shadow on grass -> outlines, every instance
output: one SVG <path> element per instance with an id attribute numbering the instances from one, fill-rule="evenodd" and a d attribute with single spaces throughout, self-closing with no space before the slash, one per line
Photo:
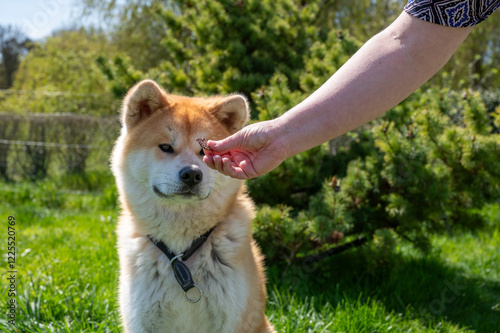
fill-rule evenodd
<path id="1" fill-rule="evenodd" d="M 376 300 L 384 304 L 387 310 L 399 313 L 411 313 L 412 317 L 426 323 L 446 321 L 481 332 L 496 332 L 500 327 L 500 284 L 496 281 L 483 278 L 467 278 L 465 270 L 446 264 L 438 255 L 416 256 L 397 254 L 385 255 L 373 252 L 373 248 L 365 246 L 317 263 L 309 264 L 305 263 L 292 265 L 286 272 L 276 266 L 269 266 L 268 271 L 270 285 L 275 285 L 282 290 L 293 289 L 294 296 L 305 300 L 315 297 L 315 307 L 319 310 L 327 302 L 337 307 L 343 301 L 354 302 L 358 300 Z"/>

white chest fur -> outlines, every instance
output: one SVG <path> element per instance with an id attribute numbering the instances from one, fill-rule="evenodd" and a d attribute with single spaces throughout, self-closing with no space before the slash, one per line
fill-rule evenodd
<path id="1" fill-rule="evenodd" d="M 197 303 L 190 303 L 185 300 L 184 292 L 176 281 L 169 259 L 146 237 L 131 239 L 120 239 L 121 249 L 126 249 L 121 257 L 122 274 L 120 280 L 120 304 L 127 332 L 173 332 L 186 333 L 199 332 L 216 333 L 235 332 L 247 302 L 248 292 L 245 281 L 245 275 L 242 270 L 229 265 L 231 255 L 236 253 L 235 244 L 227 237 L 209 238 L 185 263 L 190 270 L 194 281 L 203 290 L 203 298 Z M 193 297 L 198 293 L 192 289 Z"/>

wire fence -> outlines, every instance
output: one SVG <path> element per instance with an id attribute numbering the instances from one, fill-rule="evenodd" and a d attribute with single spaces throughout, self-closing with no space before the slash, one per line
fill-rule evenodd
<path id="1" fill-rule="evenodd" d="M 34 180 L 64 173 L 80 173 L 90 168 L 107 168 L 110 153 L 114 142 L 119 134 L 120 126 L 118 117 L 97 117 L 82 115 L 62 113 L 52 114 L 16 114 L 0 112 L 0 177 L 8 180 L 27 179 Z"/>
<path id="2" fill-rule="evenodd" d="M 0 139 L 0 144 L 10 145 L 29 146 L 49 147 L 64 148 L 90 149 L 96 148 L 99 146 L 93 145 L 70 144 L 63 144 L 47 142 L 24 141 L 12 140 L 8 140 Z"/>
<path id="3" fill-rule="evenodd" d="M 38 95 L 46 97 L 55 96 L 71 96 L 69 97 L 78 96 L 83 96 L 87 97 L 89 96 L 93 97 L 100 96 L 109 96 L 109 93 L 78 93 L 70 91 L 66 91 L 32 90 L 26 90 L 6 89 L 0 89 L 0 95 L 8 95 L 17 94 L 15 95 L 23 94 Z"/>

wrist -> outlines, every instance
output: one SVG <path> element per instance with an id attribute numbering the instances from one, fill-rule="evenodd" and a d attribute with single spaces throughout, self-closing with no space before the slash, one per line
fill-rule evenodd
<path id="1" fill-rule="evenodd" d="M 269 121 L 269 135 L 272 145 L 278 147 L 282 154 L 281 158 L 284 160 L 298 153 L 300 153 L 293 150 L 293 141 L 290 135 L 292 131 L 289 125 L 287 120 L 282 116 Z"/>

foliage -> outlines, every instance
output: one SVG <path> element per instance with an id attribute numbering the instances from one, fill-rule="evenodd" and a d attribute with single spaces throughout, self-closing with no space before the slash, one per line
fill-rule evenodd
<path id="1" fill-rule="evenodd" d="M 360 40 L 366 41 L 376 33 L 382 30 L 402 12 L 404 5 L 408 2 L 405 0 L 379 0 L 375 1 L 369 0 L 358 0 L 355 2 L 348 0 L 325 0 L 320 2 L 321 11 L 319 12 L 318 23 L 331 29 L 333 28 L 348 31 L 350 35 L 354 36 Z"/>
<path id="2" fill-rule="evenodd" d="M 95 62 L 99 55 L 114 53 L 106 38 L 101 34 L 81 29 L 77 31 L 62 31 L 55 34 L 42 43 L 34 44 L 32 50 L 21 60 L 12 89 L 1 91 L 0 110 L 10 112 L 0 114 L 2 125 L 0 129 L 0 139 L 5 140 L 0 145 L 0 176 L 5 179 L 28 178 L 35 181 L 64 171 L 72 173 L 82 172 L 91 158 L 91 147 L 95 152 L 98 144 L 102 151 L 109 151 L 116 132 L 110 124 L 110 119 L 100 119 L 89 115 L 98 115 L 115 114 L 120 104 L 109 91 L 105 77 Z M 97 164 L 106 165 L 106 156 Z M 109 133 L 113 139 L 105 136 Z M 58 171 L 52 173 L 50 169 Z"/>
<path id="3" fill-rule="evenodd" d="M 352 171 L 345 180 L 347 204 L 359 198 L 361 204 L 366 202 L 372 207 L 377 209 L 373 212 L 377 217 L 376 227 L 390 227 L 418 241 L 423 241 L 429 231 L 450 231 L 456 225 L 479 225 L 478 217 L 469 213 L 471 208 L 481 207 L 487 202 L 492 202 L 500 196 L 500 167 L 496 158 L 500 148 L 500 141 L 498 135 L 492 135 L 489 120 L 483 103 L 477 94 L 472 94 L 464 98 L 455 93 L 444 90 L 440 92 L 430 91 L 414 97 L 388 114 L 383 121 L 372 129 L 378 154 L 351 162 Z M 363 189 L 351 191 L 348 186 L 357 182 L 364 183 Z M 365 221 L 372 225 L 375 221 Z M 358 207 L 353 211 L 360 211 Z"/>
<path id="4" fill-rule="evenodd" d="M 257 218 L 256 234 L 271 261 L 279 258 L 289 260 L 336 242 L 344 242 L 354 238 L 365 236 L 372 238 L 378 230 L 390 229 L 422 250 L 428 249 L 429 236 L 434 233 L 451 233 L 461 228 L 473 228 L 482 226 L 484 222 L 476 211 L 488 203 L 495 202 L 500 196 L 500 165 L 497 157 L 500 152 L 500 138 L 498 133 L 493 133 L 492 116 L 498 118 L 497 112 L 489 114 L 478 92 L 457 93 L 453 91 L 430 89 L 420 91 L 373 123 L 369 131 L 362 132 L 364 150 L 359 156 L 352 158 L 346 166 L 343 154 L 331 156 L 326 148 L 316 149 L 312 155 L 307 152 L 289 160 L 269 175 L 250 182 L 250 189 L 259 193 L 266 193 L 266 197 L 255 196 L 265 202 L 265 197 L 276 198 L 285 193 L 292 198 L 297 189 L 310 184 L 308 178 L 279 178 L 290 170 L 292 174 L 305 165 L 313 172 L 320 176 L 318 163 L 326 161 L 338 167 L 331 167 L 329 178 L 324 178 L 322 186 L 311 188 L 308 195 L 301 196 L 302 204 L 297 206 L 291 199 L 287 201 L 294 209 L 281 210 L 281 214 L 260 214 Z M 274 107 L 279 109 L 280 98 L 274 98 Z M 359 137 L 350 143 L 360 147 Z M 294 238 L 286 235 L 295 230 Z M 278 178 L 282 183 L 272 181 Z"/>
<path id="5" fill-rule="evenodd" d="M 319 87 L 334 72 L 357 50 L 359 44 L 348 36 L 344 36 L 341 31 L 331 32 L 326 36 L 325 41 L 318 40 L 311 45 L 310 52 L 305 59 L 304 69 L 298 72 L 299 88 L 291 90 L 287 76 L 281 73 L 274 74 L 269 85 L 263 86 L 255 92 L 252 95 L 259 121 L 269 120 L 281 115 L 306 98 L 308 93 Z M 334 160 L 330 152 L 331 148 L 327 143 L 285 160 L 277 170 L 248 182 L 250 191 L 255 201 L 271 204 L 279 204 L 284 203 L 299 208 L 307 207 L 307 197 L 318 191 L 324 179 L 329 176 L 341 173 L 342 165 L 338 163 L 339 159 Z M 353 144 L 352 153 L 357 154 L 363 154 L 363 147 L 358 144 Z"/>
<path id="6" fill-rule="evenodd" d="M 96 33 L 80 30 L 78 31 L 63 31 L 49 38 L 42 44 L 35 44 L 34 48 L 22 59 L 17 72 L 12 90 L 6 92 L 5 100 L 0 104 L 3 111 L 22 113 L 32 112 L 41 113 L 65 113 L 70 112 L 90 114 L 108 114 L 116 112 L 118 104 L 109 92 L 105 77 L 94 62 L 101 54 L 113 54 L 113 49 L 108 43 L 105 37 Z"/>
<path id="7" fill-rule="evenodd" d="M 221 53 L 225 59 L 225 51 L 230 48 L 240 52 L 246 48 L 248 58 L 253 56 L 249 47 L 254 40 L 266 36 L 261 45 L 257 44 L 257 50 L 265 55 L 273 55 L 274 59 L 279 59 L 272 49 L 268 51 L 268 42 L 273 41 L 275 45 L 281 45 L 284 54 L 289 50 L 291 45 L 281 43 L 284 34 L 271 34 L 268 27 L 276 22 L 276 26 L 286 26 L 291 34 L 297 34 L 297 29 L 310 36 L 309 30 L 318 30 L 323 37 L 330 31 L 340 30 L 358 40 L 364 42 L 383 29 L 399 15 L 407 1 L 403 0 L 358 0 L 354 2 L 347 0 L 331 0 L 285 1 L 288 10 L 283 13 L 281 4 L 262 2 L 255 8 L 256 1 L 207 1 L 198 3 L 190 1 L 131 0 L 122 2 L 111 0 L 102 1 L 90 0 L 80 0 L 84 13 L 98 13 L 107 24 L 113 27 L 111 34 L 114 45 L 129 59 L 133 59 L 133 68 L 137 69 L 146 76 L 164 81 L 167 85 L 180 79 L 181 87 L 194 85 L 196 92 L 211 93 L 196 86 L 198 78 L 193 81 L 193 75 L 188 75 L 192 82 L 182 82 L 187 79 L 182 74 L 187 66 L 178 59 L 172 59 L 171 49 L 177 54 L 179 49 L 196 41 L 203 43 L 211 41 L 201 36 L 205 33 L 215 31 L 209 38 L 222 38 L 214 43 L 215 47 L 208 47 L 200 58 L 212 58 L 211 62 L 204 60 L 200 63 L 215 64 L 216 70 L 220 70 L 221 64 L 215 60 Z M 496 11 L 486 21 L 475 27 L 471 34 L 444 68 L 446 76 L 436 75 L 431 81 L 457 89 L 467 86 L 486 89 L 500 85 L 500 77 L 497 70 L 500 66 L 500 42 L 498 38 L 500 26 L 500 11 Z M 240 27 L 222 22 L 217 18 L 221 15 L 258 29 L 252 31 L 252 38 L 233 39 L 233 36 L 241 32 L 229 29 Z M 185 53 L 180 56 L 192 66 L 198 67 L 199 50 L 207 46 L 195 44 L 191 59 Z M 165 58 L 177 70 L 164 79 L 158 70 L 170 70 L 162 67 Z M 249 63 L 245 60 L 233 66 L 239 71 L 231 71 L 232 76 L 237 76 L 246 71 L 243 67 Z M 296 8 L 305 8 L 313 14 L 305 21 L 301 21 L 302 14 L 297 12 Z M 193 26 L 193 17 L 188 13 L 196 9 L 196 22 Z M 237 91 L 246 93 L 253 90 L 231 87 Z M 129 86 L 125 83 L 114 82 L 124 90 Z M 171 32 L 184 27 L 180 36 Z M 274 14 L 270 20 L 268 8 L 272 8 Z M 223 87 L 217 93 L 224 93 L 228 87 Z M 235 48 L 234 40 L 243 45 Z M 307 53 L 308 43 L 305 49 L 298 51 Z M 254 12 L 248 13 L 247 8 L 253 8 Z M 164 31 L 173 36 L 166 38 Z M 223 23 L 226 30 L 219 30 Z M 173 17 L 166 19 L 164 13 Z M 148 24 L 137 24 L 137 22 L 148 22 Z M 188 36 L 194 37 L 186 42 Z M 197 77 L 203 73 L 198 70 Z M 244 26 L 243 32 L 249 29 Z M 232 10 L 239 6 L 240 10 Z M 211 75 L 214 70 L 209 68 Z"/>
<path id="8" fill-rule="evenodd" d="M 500 11 L 496 10 L 487 20 L 476 26 L 442 71 L 445 75 L 438 75 L 431 79 L 433 83 L 450 87 L 454 89 L 469 87 L 476 89 L 489 89 L 500 85 L 500 77 L 498 70 L 500 66 L 500 39 L 495 37 L 500 34 Z M 404 0 L 380 0 L 376 1 L 364 0 L 357 0 L 355 5 L 350 0 L 326 0 L 321 2 L 321 9 L 318 23 L 330 28 L 339 29 L 346 31 L 359 40 L 364 42 L 383 29 L 399 15 L 408 1 Z"/>
<path id="9" fill-rule="evenodd" d="M 168 7 L 171 1 L 159 0 L 135 0 L 131 1 L 99 0 L 81 0 L 81 6 L 82 16 L 97 15 L 107 28 L 105 29 L 113 31 L 110 35 L 110 41 L 116 49 L 126 55 L 129 59 L 133 59 L 133 66 L 141 71 L 146 71 L 151 68 L 157 68 L 170 52 L 162 43 L 165 32 L 165 26 L 162 21 L 151 9 L 151 6 L 161 4 Z M 138 22 L 147 22 L 147 24 L 138 24 Z"/>
<path id="10" fill-rule="evenodd" d="M 145 72 L 138 72 L 126 57 L 118 57 L 113 62 L 101 60 L 101 64 L 110 78 L 117 93 L 123 93 L 139 78 L 149 77 L 158 81 L 170 90 L 190 94 L 206 94 L 240 92 L 248 95 L 267 81 L 278 70 L 287 75 L 291 87 L 297 87 L 296 70 L 303 68 L 303 55 L 318 36 L 318 31 L 313 24 L 318 11 L 317 0 L 302 6 L 292 0 L 275 2 L 249 1 L 230 1 L 210 0 L 201 2 L 191 1 L 171 1 L 164 5 L 153 2 L 148 9 L 155 23 L 158 19 L 162 22 L 165 32 L 160 45 L 169 52 L 163 52 L 164 58 L 161 63 Z"/>
<path id="11" fill-rule="evenodd" d="M 468 87 L 479 90 L 487 90 L 500 86 L 500 42 L 499 38 L 490 38 L 500 34 L 500 11 L 496 10 L 489 18 L 474 28 L 468 37 L 446 65 L 443 70 L 447 75 L 434 78 L 434 82 L 444 85 L 456 88 L 466 88 Z"/>

